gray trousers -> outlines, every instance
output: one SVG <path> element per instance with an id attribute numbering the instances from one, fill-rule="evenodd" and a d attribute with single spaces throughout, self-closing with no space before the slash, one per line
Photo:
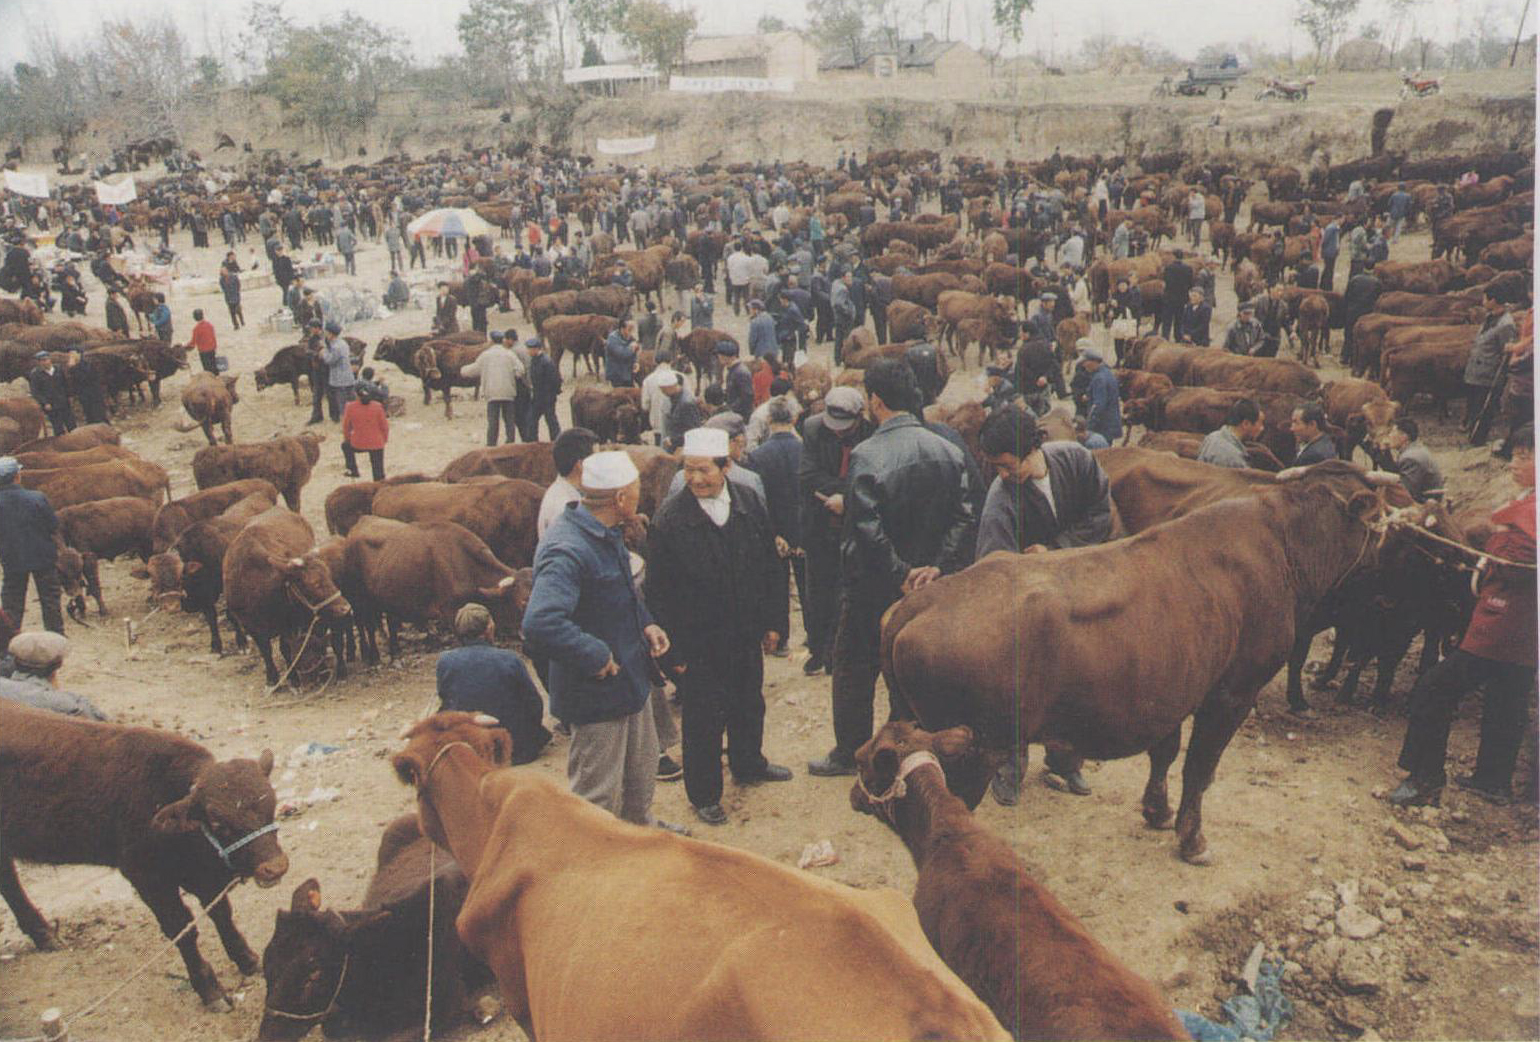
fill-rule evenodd
<path id="1" fill-rule="evenodd" d="M 680 743 L 680 729 L 669 705 L 665 689 L 654 687 L 650 697 L 650 701 L 660 754 Z"/>
<path id="2" fill-rule="evenodd" d="M 572 725 L 568 759 L 568 774 L 571 791 L 623 820 L 640 825 L 653 824 L 651 809 L 660 752 L 653 709 L 650 705 L 627 717 L 597 723 Z"/>

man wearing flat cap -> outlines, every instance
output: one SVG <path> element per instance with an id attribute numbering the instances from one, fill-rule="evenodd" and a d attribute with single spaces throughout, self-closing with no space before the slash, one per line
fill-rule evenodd
<path id="1" fill-rule="evenodd" d="M 35 708 L 96 720 L 107 720 L 106 716 L 85 698 L 60 689 L 59 672 L 69 648 L 69 641 L 58 633 L 33 631 L 18 634 L 9 642 L 8 651 L 14 665 L 10 678 L 0 678 L 0 697 Z"/>
<path id="2" fill-rule="evenodd" d="M 623 525 L 636 517 L 641 478 L 628 453 L 621 450 L 591 454 L 581 463 L 581 500 L 565 509 L 540 540 L 535 556 L 533 593 L 523 619 L 523 635 L 535 650 L 549 657 L 549 690 L 552 714 L 571 728 L 567 775 L 573 792 L 636 825 L 654 823 L 651 806 L 660 753 L 657 731 L 649 702 L 656 668 L 650 660 L 668 653 L 671 643 L 638 594 L 633 578 L 631 555 L 624 542 Z"/>
<path id="3" fill-rule="evenodd" d="M 655 619 L 676 637 L 674 647 L 682 670 L 677 677 L 682 709 L 683 767 L 686 792 L 697 816 L 708 825 L 723 825 L 728 819 L 722 807 L 722 737 L 727 735 L 729 766 L 737 785 L 790 780 L 790 770 L 768 763 L 761 750 L 764 724 L 763 651 L 775 647 L 788 626 L 786 598 L 776 598 L 779 561 L 763 500 L 730 480 L 729 438 L 725 430 L 703 426 L 686 433 L 682 449 L 686 490 L 665 500 L 649 531 L 645 596 Z"/>
<path id="4" fill-rule="evenodd" d="M 1120 391 L 1115 373 L 1105 365 L 1102 353 L 1088 338 L 1081 338 L 1077 343 L 1077 351 L 1080 362 L 1089 375 L 1087 392 L 1088 404 L 1086 423 L 1088 430 L 1101 434 L 1112 445 L 1122 434 Z"/>
<path id="5" fill-rule="evenodd" d="M 723 383 L 727 408 L 744 418 L 751 415 L 754 408 L 753 376 L 748 367 L 741 358 L 739 345 L 735 341 L 723 339 L 715 347 L 724 368 Z"/>
<path id="6" fill-rule="evenodd" d="M 14 457 L 0 457 L 0 566 L 3 570 L 3 581 L 0 585 L 0 605 L 18 627 L 23 623 L 26 594 L 29 579 L 36 585 L 45 628 L 54 633 L 63 633 L 55 537 L 59 524 L 57 516 L 43 493 L 21 487 L 16 478 L 22 467 Z"/>
<path id="7" fill-rule="evenodd" d="M 660 433 L 663 446 L 670 451 L 676 451 L 681 444 L 685 433 L 701 425 L 703 421 L 703 413 L 698 403 L 679 372 L 672 371 L 658 380 L 657 388 L 666 400 L 663 410 L 663 427 Z"/>
<path id="8" fill-rule="evenodd" d="M 64 375 L 54 366 L 50 352 L 40 350 L 34 354 L 35 366 L 28 375 L 29 393 L 42 409 L 51 426 L 55 437 L 74 429 L 76 425 L 69 399 Z"/>

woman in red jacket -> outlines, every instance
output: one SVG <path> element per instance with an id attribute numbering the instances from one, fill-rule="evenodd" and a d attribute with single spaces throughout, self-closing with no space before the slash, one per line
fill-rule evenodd
<path id="1" fill-rule="evenodd" d="M 1479 749 L 1473 774 L 1456 777 L 1455 783 L 1495 803 L 1507 803 L 1512 797 L 1511 778 L 1527 725 L 1529 701 L 1535 684 L 1537 659 L 1535 462 L 1533 426 L 1514 433 L 1510 472 L 1524 492 L 1519 498 L 1491 514 L 1495 530 L 1482 550 L 1492 557 L 1527 566 L 1519 567 L 1488 562 L 1478 575 L 1477 600 L 1459 649 L 1421 677 L 1410 694 L 1408 727 L 1398 763 L 1410 775 L 1388 798 L 1393 805 L 1438 804 L 1445 778 L 1444 767 L 1451 724 L 1460 699 L 1478 686 L 1484 693 Z"/>
<path id="2" fill-rule="evenodd" d="M 357 451 L 365 451 L 369 456 L 373 480 L 378 481 L 384 480 L 384 450 L 389 436 L 389 422 L 382 405 L 371 387 L 360 384 L 355 399 L 347 403 L 342 416 L 342 450 L 346 463 L 346 472 L 349 477 L 360 478 L 356 455 Z"/>

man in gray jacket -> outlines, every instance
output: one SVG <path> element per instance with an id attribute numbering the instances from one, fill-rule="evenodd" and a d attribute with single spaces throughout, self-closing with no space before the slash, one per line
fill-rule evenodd
<path id="1" fill-rule="evenodd" d="M 1241 398 L 1232 403 L 1224 426 L 1208 434 L 1200 445 L 1197 461 L 1228 468 L 1243 469 L 1251 466 L 1245 443 L 1256 439 L 1264 429 L 1264 422 L 1258 405 L 1249 398 Z"/>
<path id="2" fill-rule="evenodd" d="M 352 367 L 351 351 L 348 342 L 341 337 L 342 327 L 338 322 L 332 321 L 325 324 L 325 345 L 320 354 L 320 359 L 327 368 L 326 386 L 332 422 L 339 422 L 344 405 L 354 398 L 357 379 Z"/>
<path id="3" fill-rule="evenodd" d="M 1408 416 L 1396 419 L 1387 439 L 1388 446 L 1395 455 L 1395 466 L 1407 491 L 1415 500 L 1422 501 L 1442 496 L 1444 488 L 1444 477 L 1428 449 L 1418 439 L 1420 431 L 1417 422 Z"/>
<path id="4" fill-rule="evenodd" d="M 518 416 L 515 404 L 518 393 L 518 383 L 525 373 L 525 366 L 520 357 L 507 347 L 503 330 L 490 333 L 491 343 L 473 362 L 461 368 L 462 375 L 479 379 L 480 394 L 486 402 L 487 418 L 486 443 L 488 447 L 497 446 L 500 420 L 505 433 L 505 442 L 510 443 L 516 441 Z"/>

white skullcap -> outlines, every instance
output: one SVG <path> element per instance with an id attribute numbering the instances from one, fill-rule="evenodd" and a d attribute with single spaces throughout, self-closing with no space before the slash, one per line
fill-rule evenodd
<path id="1" fill-rule="evenodd" d="M 584 489 L 594 491 L 606 491 L 622 489 L 639 480 L 639 473 L 628 452 L 617 450 L 594 453 L 583 460 L 581 483 Z"/>
<path id="2" fill-rule="evenodd" d="M 715 459 L 729 456 L 729 436 L 726 430 L 704 427 L 697 427 L 685 433 L 682 454 L 688 457 L 701 457 Z"/>

